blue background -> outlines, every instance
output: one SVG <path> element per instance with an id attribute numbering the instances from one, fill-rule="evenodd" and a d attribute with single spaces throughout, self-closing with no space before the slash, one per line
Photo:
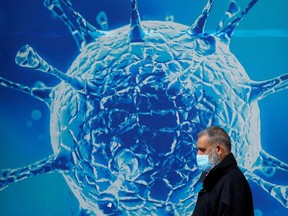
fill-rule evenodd
<path id="1" fill-rule="evenodd" d="M 1 0 L 0 7 L 0 76 L 24 85 L 33 86 L 36 81 L 43 81 L 46 85 L 51 86 L 58 84 L 59 80 L 46 74 L 22 68 L 16 65 L 14 59 L 17 52 L 23 45 L 30 44 L 47 62 L 64 72 L 68 69 L 78 52 L 76 45 L 68 30 L 60 20 L 54 18 L 51 14 L 43 5 L 43 1 L 35 0 Z M 250 78 L 257 81 L 269 79 L 288 72 L 287 65 L 288 49 L 288 1 L 278 0 L 260 0 L 240 24 L 232 37 L 230 49 L 242 64 Z M 0 87 L 0 169 L 17 167 L 29 164 L 44 158 L 52 153 L 49 132 L 49 110 L 44 103 L 26 94 L 10 89 Z M 15 184 L 0 192 L 0 215 L 12 216 L 17 215 L 77 215 L 78 209 L 78 203 L 71 192 L 60 174 L 55 173 L 31 178 Z M 288 100 L 287 90 L 270 95 L 259 102 L 261 117 L 261 135 L 262 147 L 266 152 L 287 163 L 288 145 L 287 141 L 288 125 Z M 206 1 L 196 0 L 139 0 L 139 8 L 142 20 L 165 20 L 165 16 L 174 15 L 174 21 L 190 26 L 201 12 Z M 99 27 L 95 19 L 96 15 L 101 11 L 105 11 L 108 17 L 110 30 L 130 23 L 130 0 L 82 0 L 72 2 L 75 8 L 93 25 Z M 259 209 L 258 215 L 272 216 L 277 215 L 288 215 L 288 209 L 285 208 L 255 184 L 250 182 L 253 190 L 255 209 Z M 217 0 L 213 8 L 205 29 L 214 30 L 217 26 L 225 11 L 228 0 Z M 276 184 L 288 185 L 288 180 L 287 172 L 277 171 L 274 175 L 265 179 Z M 241 1 L 241 5 L 247 5 L 248 1 Z"/>

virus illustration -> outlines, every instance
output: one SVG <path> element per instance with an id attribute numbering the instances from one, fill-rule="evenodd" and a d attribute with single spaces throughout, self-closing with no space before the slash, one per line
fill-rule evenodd
<path id="1" fill-rule="evenodd" d="M 43 4 L 66 24 L 72 34 L 81 52 L 65 74 L 46 62 L 28 44 L 20 49 L 16 57 L 16 63 L 23 67 L 34 69 L 59 77 L 61 83 L 54 87 L 36 86 L 32 88 L 0 78 L 1 86 L 13 88 L 29 94 L 46 103 L 50 110 L 50 134 L 54 154 L 40 161 L 22 168 L 4 170 L 1 174 L 0 189 L 4 189 L 12 183 L 31 177 L 52 172 L 62 173 L 68 185 L 80 204 L 79 215 L 188 215 L 192 213 L 200 184 L 198 180 L 200 173 L 195 163 L 197 133 L 211 125 L 218 125 L 224 128 L 231 136 L 234 146 L 233 151 L 240 166 L 248 179 L 256 183 L 284 206 L 288 208 L 288 186 L 271 183 L 258 176 L 255 171 L 262 169 L 275 169 L 288 170 L 288 165 L 265 152 L 261 147 L 260 134 L 260 117 L 258 101 L 270 94 L 286 89 L 288 85 L 288 74 L 272 79 L 260 82 L 252 81 L 229 48 L 231 37 L 237 26 L 258 0 L 251 0 L 242 12 L 236 2 L 231 1 L 224 18 L 214 32 L 205 32 L 205 24 L 210 13 L 214 0 L 208 0 L 202 12 L 191 27 L 170 21 L 141 21 L 136 0 L 131 0 L 132 13 L 130 25 L 112 30 L 99 30 L 87 22 L 72 6 L 70 1 L 46 0 Z"/>

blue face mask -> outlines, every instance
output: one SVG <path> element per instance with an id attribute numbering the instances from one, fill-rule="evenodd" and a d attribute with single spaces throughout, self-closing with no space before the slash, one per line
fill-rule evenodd
<path id="1" fill-rule="evenodd" d="M 210 163 L 209 159 L 209 155 L 196 155 L 196 158 L 197 164 L 200 170 L 204 172 L 208 172 L 211 168 L 212 170 L 213 165 L 214 164 Z"/>
<path id="2" fill-rule="evenodd" d="M 198 166 L 201 171 L 206 172 L 210 171 L 211 169 L 221 161 L 214 150 L 216 149 L 216 145 L 208 155 L 196 155 L 196 161 Z"/>

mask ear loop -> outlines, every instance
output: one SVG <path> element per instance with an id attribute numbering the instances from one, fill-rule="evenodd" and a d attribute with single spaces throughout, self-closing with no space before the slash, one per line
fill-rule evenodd
<path id="1" fill-rule="evenodd" d="M 216 144 L 212 149 L 208 155 L 210 158 L 211 153 L 214 151 L 217 146 Z"/>

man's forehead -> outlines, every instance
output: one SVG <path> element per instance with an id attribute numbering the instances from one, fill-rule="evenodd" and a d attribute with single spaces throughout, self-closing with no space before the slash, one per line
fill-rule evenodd
<path id="1" fill-rule="evenodd" d="M 206 135 L 202 135 L 204 136 L 199 137 L 197 143 L 198 149 L 199 147 L 204 148 L 209 148 L 211 145 L 209 141 L 209 137 Z"/>
<path id="2" fill-rule="evenodd" d="M 208 135 L 202 135 L 202 136 L 198 138 L 197 143 L 199 144 L 206 145 L 210 145 L 209 139 Z"/>

